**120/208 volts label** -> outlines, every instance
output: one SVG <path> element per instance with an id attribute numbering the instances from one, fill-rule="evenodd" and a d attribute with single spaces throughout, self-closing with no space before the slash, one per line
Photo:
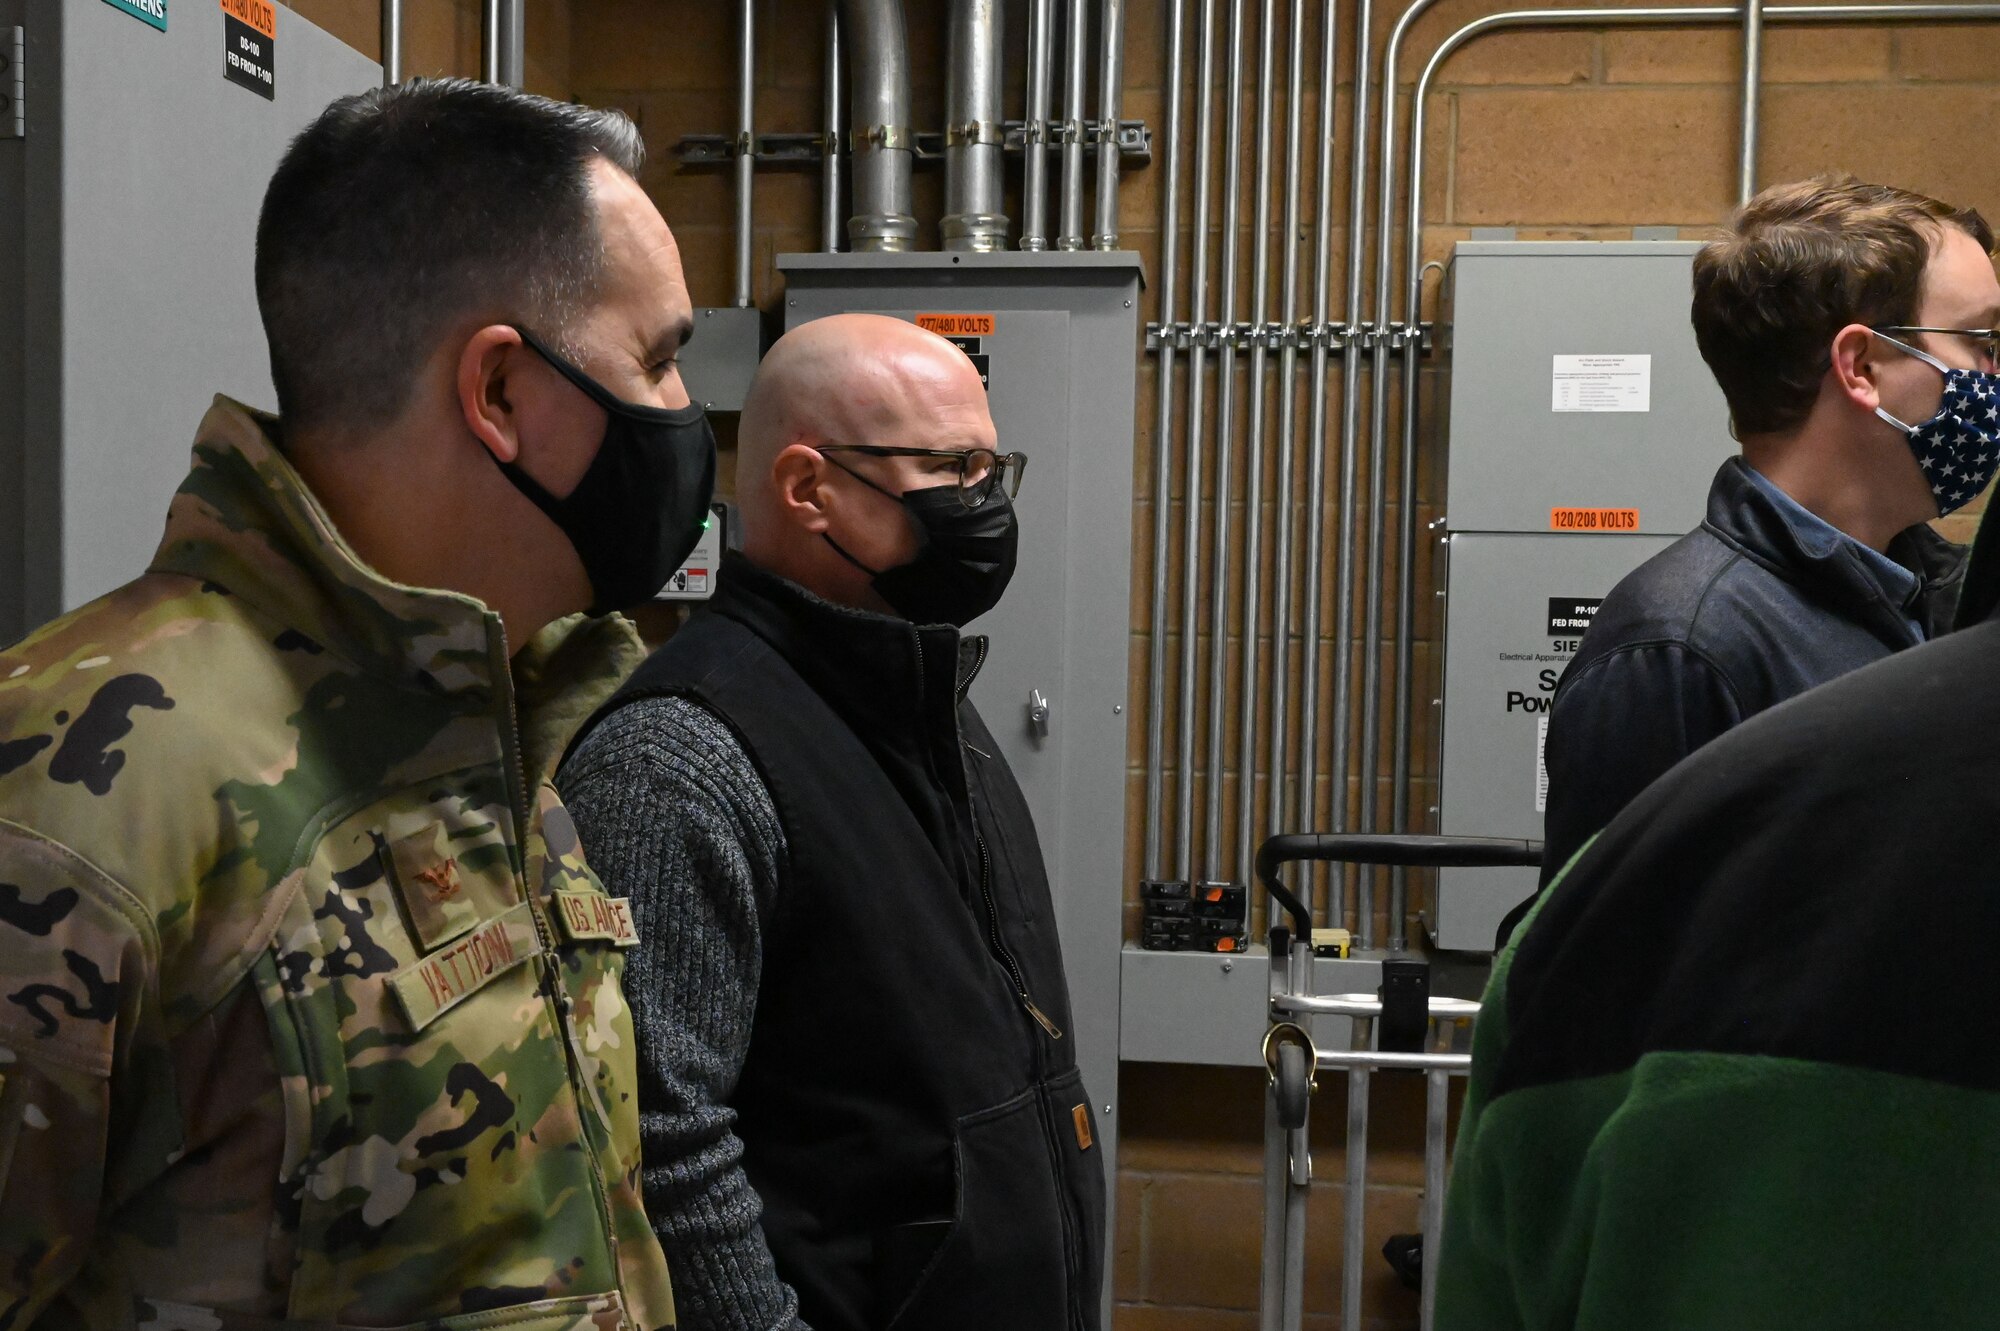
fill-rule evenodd
<path id="1" fill-rule="evenodd" d="M 1639 530 L 1640 514 L 1637 508 L 1593 508 L 1557 507 L 1551 509 L 1549 530 L 1553 532 L 1579 531 L 1584 532 L 1631 532 Z"/>

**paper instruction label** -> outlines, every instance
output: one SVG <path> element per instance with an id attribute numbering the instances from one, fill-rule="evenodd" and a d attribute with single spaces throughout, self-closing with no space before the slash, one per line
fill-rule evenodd
<path id="1" fill-rule="evenodd" d="M 1557 355 L 1553 356 L 1552 391 L 1552 411 L 1558 413 L 1642 413 L 1650 411 L 1651 354 L 1609 355 Z"/>

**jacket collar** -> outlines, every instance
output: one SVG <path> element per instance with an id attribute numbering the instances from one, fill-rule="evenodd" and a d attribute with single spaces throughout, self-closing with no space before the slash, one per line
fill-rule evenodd
<path id="1" fill-rule="evenodd" d="M 559 732 L 591 714 L 643 658 L 644 650 L 629 622 L 615 616 L 596 620 L 575 616 L 547 626 L 510 661 L 498 617 L 478 600 L 455 592 L 399 585 L 371 570 L 347 544 L 297 471 L 277 448 L 278 419 L 218 396 L 199 428 L 190 472 L 175 495 L 152 570 L 186 576 L 245 601 L 270 618 L 358 666 L 463 700 L 472 711 L 499 707 L 518 683 L 521 737 L 531 776 L 541 776 L 560 750 Z"/>
<path id="2" fill-rule="evenodd" d="M 1964 569 L 1964 552 L 1923 523 L 1898 534 L 1885 553 L 1919 577 L 1914 605 L 1893 601 L 1855 543 L 1847 539 L 1827 548 L 1800 532 L 1777 504 L 1755 483 L 1744 460 L 1734 456 L 1723 463 L 1711 487 L 1704 525 L 1727 544 L 1784 579 L 1806 589 L 1890 642 L 1906 646 L 1914 641 L 1908 621 L 1916 619 L 1930 636 L 1947 629 Z"/>
<path id="3" fill-rule="evenodd" d="M 1971 546 L 1955 621 L 1956 627 L 1968 627 L 1984 622 L 2000 613 L 2000 519 L 1996 519 L 1990 505 L 1982 517 Z"/>
<path id="4" fill-rule="evenodd" d="M 921 723 L 934 707 L 947 703 L 949 716 L 969 689 L 985 659 L 988 641 L 981 635 L 965 635 L 950 625 L 916 625 L 900 618 L 836 605 L 791 581 L 762 568 L 738 552 L 725 552 L 711 610 L 744 624 L 778 650 L 818 694 L 863 734 L 895 733 Z"/>

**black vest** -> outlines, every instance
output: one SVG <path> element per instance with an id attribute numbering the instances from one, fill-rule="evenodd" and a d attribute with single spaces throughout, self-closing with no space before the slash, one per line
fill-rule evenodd
<path id="1" fill-rule="evenodd" d="M 1097 1329 L 1106 1195 L 1094 1118 L 1067 1033 L 1069 1006 L 1049 885 L 1030 814 L 1010 770 L 964 693 L 985 654 L 985 639 L 833 606 L 733 555 L 725 561 L 716 597 L 636 674 L 612 705 L 665 694 L 697 699 L 731 725 L 770 790 L 788 851 L 764 944 L 762 980 L 747 1058 L 731 1104 L 779 1275 L 798 1291 L 802 1317 L 819 1331 L 1093 1331 Z"/>

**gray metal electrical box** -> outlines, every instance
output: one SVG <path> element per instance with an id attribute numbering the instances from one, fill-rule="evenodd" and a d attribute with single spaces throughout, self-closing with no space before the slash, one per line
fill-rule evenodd
<path id="1" fill-rule="evenodd" d="M 1450 277 L 1451 364 L 1449 464 L 1445 510 L 1453 531 L 1552 531 L 1562 511 L 1616 513 L 1632 520 L 1614 530 L 1681 535 L 1699 524 L 1708 476 L 1732 449 L 1725 403 L 1695 344 L 1689 319 L 1691 262 L 1697 242 L 1465 242 L 1457 245 Z"/>
<path id="2" fill-rule="evenodd" d="M 137 575 L 154 554 L 172 494 L 187 470 L 196 427 L 214 394 L 223 392 L 266 410 L 275 406 L 253 282 L 254 234 L 264 189 L 285 146 L 332 98 L 380 84 L 380 67 L 282 6 L 275 9 L 275 39 L 259 40 L 256 87 L 242 59 L 230 65 L 224 9 L 212 1 L 161 5 L 156 20 L 99 0 L 0 0 L 0 37 L 17 24 L 25 35 L 23 138 L 0 137 L 0 643 Z"/>
<path id="3" fill-rule="evenodd" d="M 1446 538 L 1447 557 L 1439 831 L 1445 834 L 1541 839 L 1546 788 L 1542 751 L 1555 686 L 1597 604 L 1621 578 L 1677 538 L 1663 535 L 1584 535 L 1559 537 L 1523 533 L 1454 533 Z M 1485 868 L 1442 870 L 1433 931 L 1440 947 L 1487 951 L 1504 914 L 1535 889 L 1535 870 Z"/>
<path id="4" fill-rule="evenodd" d="M 706 307 L 696 310 L 694 334 L 679 354 L 681 374 L 692 398 L 710 412 L 740 412 L 763 351 L 763 314 L 759 309 L 741 307 Z"/>
<path id="5" fill-rule="evenodd" d="M 1546 790 L 1542 750 L 1554 688 L 1602 597 L 1630 571 L 1700 523 L 1712 474 L 1735 450 L 1721 393 L 1698 353 L 1689 319 L 1693 242 L 1480 242 L 1458 245 L 1447 286 L 1451 381 L 1448 431 L 1443 686 L 1440 702 L 1438 830 L 1446 834 L 1541 838 Z M 1435 942 L 1446 949 L 1489 950 L 1498 922 L 1536 883 L 1532 869 L 1441 870 L 1430 925 Z"/>
<path id="6" fill-rule="evenodd" d="M 968 628 L 991 636 L 991 652 L 972 694 L 1020 782 L 1036 821 L 1051 880 L 1072 1000 L 1072 1034 L 1087 1087 L 1100 1110 L 1106 1177 L 1115 1178 L 1131 539 L 1131 484 L 1141 271 L 1131 253 L 1032 253 L 792 254 L 778 258 L 789 285 L 784 310 L 787 328 L 839 312 L 875 312 L 914 320 L 958 341 L 986 380 L 1000 448 L 1029 458 L 1017 504 L 1022 535 L 1017 573 L 1001 605 Z M 1030 700 L 1037 693 L 1048 701 L 1046 734 L 1030 720 Z"/>

